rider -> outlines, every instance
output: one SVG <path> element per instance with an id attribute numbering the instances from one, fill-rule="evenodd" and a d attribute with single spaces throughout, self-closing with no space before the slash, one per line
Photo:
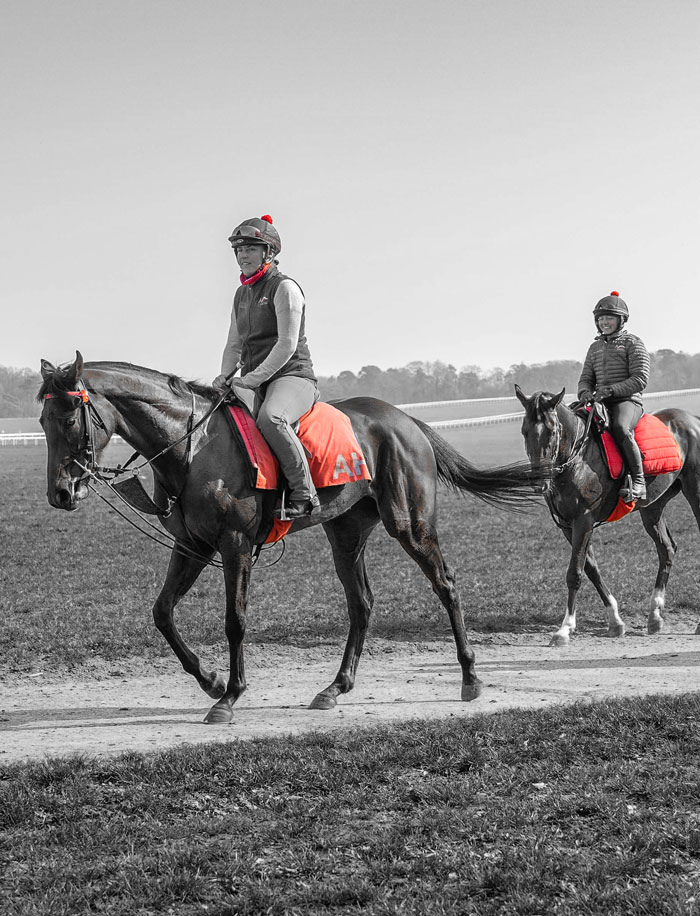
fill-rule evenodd
<path id="1" fill-rule="evenodd" d="M 578 385 L 578 397 L 582 402 L 600 401 L 606 404 L 611 420 L 611 432 L 623 455 L 630 473 L 631 487 L 626 486 L 619 492 L 623 500 L 628 503 L 647 498 L 641 453 L 634 437 L 634 429 L 643 413 L 641 393 L 648 383 L 650 364 L 649 355 L 641 339 L 623 329 L 629 315 L 628 306 L 616 290 L 598 301 L 593 311 L 594 319 L 599 334 L 588 349 Z"/>
<path id="2" fill-rule="evenodd" d="M 221 372 L 212 383 L 217 390 L 242 388 L 254 390 L 256 422 L 278 460 L 291 492 L 285 517 L 296 518 L 320 512 L 320 503 L 310 473 L 305 452 L 292 426 L 319 399 L 318 387 L 305 334 L 305 302 L 303 292 L 297 282 L 279 272 L 276 257 L 281 251 L 280 237 L 269 215 L 245 220 L 236 227 L 229 239 L 242 272 L 240 278 L 241 284 L 234 296 L 230 328 L 222 359 Z M 240 369 L 240 377 L 232 377 Z"/>

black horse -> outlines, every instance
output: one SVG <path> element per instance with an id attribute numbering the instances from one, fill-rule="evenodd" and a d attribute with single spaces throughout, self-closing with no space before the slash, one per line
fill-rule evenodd
<path id="1" fill-rule="evenodd" d="M 173 500 L 173 511 L 161 523 L 175 539 L 166 580 L 152 610 L 155 622 L 188 673 L 192 674 L 206 693 L 217 700 L 204 721 L 229 724 L 233 717 L 232 706 L 246 687 L 242 645 L 244 637 L 252 551 L 268 534 L 277 496 L 274 492 L 252 489 L 242 455 L 235 447 L 229 425 L 221 410 L 211 411 L 218 395 L 211 388 L 121 362 L 84 362 L 78 352 L 75 361 L 63 369 L 42 361 L 43 382 L 38 396 L 43 402 L 41 422 L 48 444 L 48 501 L 56 508 L 73 511 L 88 493 L 86 483 L 96 471 L 98 458 L 115 432 L 153 463 L 156 501 Z M 474 653 L 468 642 L 453 571 L 445 564 L 436 533 L 436 493 L 438 480 L 504 508 L 525 503 L 542 476 L 524 465 L 478 471 L 429 427 L 388 404 L 371 398 L 352 398 L 335 405 L 349 417 L 372 479 L 321 489 L 321 517 L 294 521 L 291 533 L 321 522 L 330 541 L 337 573 L 344 587 L 351 624 L 341 665 L 334 681 L 314 698 L 312 709 L 335 707 L 337 696 L 352 689 L 374 600 L 363 560 L 367 538 L 380 521 L 424 572 L 449 615 L 462 671 L 462 700 L 473 700 L 483 688 L 475 672 Z M 204 670 L 200 661 L 182 639 L 173 621 L 173 610 L 217 551 L 221 554 L 226 591 L 225 629 L 230 649 L 230 670 L 227 684 L 217 672 Z M 195 426 L 189 444 L 185 432 Z"/>
<path id="2" fill-rule="evenodd" d="M 533 470 L 549 467 L 552 472 L 550 480 L 545 486 L 545 494 L 553 516 L 571 545 L 571 557 L 567 572 L 568 599 L 566 612 L 560 628 L 552 637 L 551 645 L 560 646 L 568 644 L 570 635 L 576 628 L 576 600 L 584 570 L 603 601 L 608 616 L 608 635 L 614 637 L 625 635 L 625 626 L 619 614 L 617 602 L 601 576 L 591 543 L 593 528 L 607 521 L 617 505 L 623 480 L 611 477 L 600 447 L 592 437 L 586 437 L 584 421 L 563 403 L 564 389 L 557 394 L 538 392 L 529 397 L 515 384 L 515 393 L 525 409 L 522 432 Z M 672 498 L 682 492 L 689 504 L 700 528 L 700 420 L 683 409 L 669 408 L 655 414 L 671 431 L 680 446 L 683 464 L 679 471 L 647 478 L 647 499 L 633 511 L 639 511 L 644 527 L 656 546 L 659 562 L 657 577 L 651 597 L 647 623 L 649 635 L 662 631 L 666 587 L 676 551 L 676 545 L 664 518 L 665 509 Z M 700 624 L 695 633 L 700 635 Z"/>

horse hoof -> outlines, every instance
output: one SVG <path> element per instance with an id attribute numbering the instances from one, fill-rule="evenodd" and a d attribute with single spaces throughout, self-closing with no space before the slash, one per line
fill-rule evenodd
<path id="1" fill-rule="evenodd" d="M 656 635 L 662 632 L 664 625 L 663 620 L 659 619 L 660 620 L 655 620 L 648 623 L 647 631 L 648 635 Z M 696 632 L 696 634 L 700 632 L 700 626 Z"/>
<path id="2" fill-rule="evenodd" d="M 570 645 L 570 639 L 568 635 L 569 634 L 555 633 L 550 640 L 549 647 L 564 647 Z"/>
<path id="3" fill-rule="evenodd" d="M 461 701 L 468 702 L 476 699 L 481 695 L 483 688 L 483 682 L 477 679 L 473 684 L 463 684 L 461 691 Z"/>
<path id="4" fill-rule="evenodd" d="M 213 725 L 226 725 L 231 724 L 233 717 L 233 711 L 231 706 L 215 704 L 209 711 L 203 720 L 204 724 Z"/>
<path id="5" fill-rule="evenodd" d="M 611 638 L 616 638 L 625 636 L 626 630 L 624 624 L 620 624 L 609 627 L 606 633 L 606 637 Z"/>
<path id="6" fill-rule="evenodd" d="M 327 710 L 336 707 L 337 703 L 334 696 L 325 692 L 319 692 L 309 705 L 308 709 L 323 710 Z"/>
<path id="7" fill-rule="evenodd" d="M 210 675 L 211 686 L 207 687 L 203 686 L 202 688 L 207 695 L 214 699 L 219 699 L 224 695 L 226 688 L 226 680 L 218 673 Z"/>

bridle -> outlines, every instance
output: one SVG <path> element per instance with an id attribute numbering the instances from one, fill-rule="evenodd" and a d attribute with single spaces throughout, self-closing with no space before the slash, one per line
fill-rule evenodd
<path id="1" fill-rule="evenodd" d="M 99 467 L 95 461 L 95 428 L 106 430 L 106 426 L 97 408 L 90 398 L 83 382 L 77 384 L 84 386 L 74 390 L 60 393 L 66 396 L 76 397 L 80 399 L 82 433 L 81 442 L 77 450 L 71 450 L 70 457 L 72 462 L 81 469 L 82 474 L 77 481 L 82 481 L 98 474 L 102 471 L 115 470 Z M 49 392 L 44 395 L 45 400 L 51 399 L 58 396 Z"/>
<path id="2" fill-rule="evenodd" d="M 571 451 L 568 458 L 563 463 L 552 465 L 552 475 L 558 475 L 562 473 L 570 467 L 582 452 L 590 438 L 593 416 L 592 408 L 588 413 L 583 432 L 579 437 L 578 433 Z M 557 416 L 557 421 L 561 429 L 561 422 Z M 557 443 L 557 452 L 559 447 L 559 443 Z M 561 432 L 558 437 L 561 439 Z"/>
<path id="3" fill-rule="evenodd" d="M 583 431 L 580 435 L 577 427 L 576 437 L 569 456 L 563 461 L 559 463 L 551 463 L 551 474 L 543 494 L 547 507 L 554 522 L 561 529 L 567 529 L 571 526 L 567 522 L 557 511 L 555 507 L 552 492 L 554 478 L 562 474 L 571 467 L 581 454 L 590 439 L 594 411 L 590 408 Z M 562 425 L 558 415 L 555 410 L 556 417 L 557 433 L 556 448 L 552 449 L 555 457 L 560 449 L 562 434 Z"/>
<path id="4" fill-rule="evenodd" d="M 113 467 L 96 464 L 95 429 L 108 430 L 83 381 L 77 380 L 78 390 L 61 392 L 66 395 L 80 398 L 82 429 L 81 443 L 77 451 L 71 451 L 71 460 L 82 472 L 78 482 L 87 481 L 87 485 L 102 501 L 139 532 L 162 546 L 176 550 L 184 555 L 221 569 L 224 565 L 220 560 L 208 557 L 178 542 L 176 538 L 152 524 L 123 494 L 119 488 L 118 478 L 128 473 L 138 480 L 141 470 L 150 466 L 155 476 L 159 476 L 153 462 L 186 440 L 185 465 L 182 483 L 176 496 L 169 495 L 161 480 L 161 486 L 166 495 L 167 505 L 164 510 L 154 504 L 155 514 L 162 518 L 168 518 L 179 501 L 187 483 L 192 459 L 192 439 L 194 434 L 212 415 L 231 394 L 226 389 L 199 420 L 195 422 L 196 405 L 194 392 L 190 391 L 191 407 L 185 433 L 149 459 L 145 458 L 140 464 L 130 467 L 133 461 L 142 454 L 135 450 L 125 463 Z M 104 497 L 92 483 L 93 479 L 105 486 L 114 495 L 149 528 L 157 533 L 157 537 L 144 530 L 112 502 Z M 192 541 L 197 541 L 186 524 L 185 515 L 181 510 L 181 521 Z M 254 553 L 253 566 L 258 562 L 261 551 L 266 547 L 259 544 Z M 277 559 L 261 568 L 267 568 L 278 563 L 284 553 L 285 544 L 282 540 L 282 551 Z M 43 398 L 50 399 L 57 396 L 47 392 Z"/>
<path id="5" fill-rule="evenodd" d="M 65 391 L 65 395 L 80 398 L 82 430 L 82 439 L 78 450 L 71 452 L 71 461 L 83 471 L 79 481 L 94 478 L 103 483 L 110 485 L 119 477 L 127 472 L 137 476 L 144 467 L 151 466 L 155 474 L 154 461 L 186 440 L 185 473 L 182 485 L 176 496 L 167 495 L 168 507 L 162 514 L 167 518 L 171 513 L 174 505 L 180 497 L 186 484 L 192 457 L 192 435 L 211 415 L 224 399 L 225 393 L 195 425 L 194 420 L 196 406 L 193 392 L 190 392 L 192 401 L 191 410 L 188 418 L 186 432 L 151 458 L 133 467 L 129 467 L 141 452 L 135 451 L 124 464 L 114 467 L 98 465 L 96 461 L 95 436 L 95 429 L 106 431 L 107 427 L 83 382 L 78 381 L 79 389 L 72 391 Z M 48 392 L 44 397 L 48 400 L 56 396 Z"/>

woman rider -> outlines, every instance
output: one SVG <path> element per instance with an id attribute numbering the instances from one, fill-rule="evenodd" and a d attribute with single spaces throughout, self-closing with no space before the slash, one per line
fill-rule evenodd
<path id="1" fill-rule="evenodd" d="M 611 418 L 611 432 L 622 453 L 630 473 L 631 485 L 619 491 L 623 501 L 630 503 L 647 498 L 641 455 L 634 436 L 634 429 L 643 413 L 641 393 L 649 382 L 650 358 L 642 340 L 622 329 L 629 316 L 628 306 L 615 290 L 597 303 L 593 312 L 598 335 L 588 349 L 578 386 L 578 398 L 585 402 L 595 400 L 604 402 Z"/>
<path id="2" fill-rule="evenodd" d="M 320 512 L 320 504 L 309 470 L 305 451 L 292 427 L 313 405 L 319 397 L 316 378 L 305 334 L 305 303 L 303 293 L 297 282 L 279 272 L 276 257 L 281 252 L 281 239 L 268 214 L 260 218 L 247 219 L 235 228 L 229 239 L 241 270 L 241 284 L 234 296 L 230 328 L 222 359 L 221 373 L 212 383 L 215 388 L 249 389 L 255 392 L 256 423 L 276 456 L 291 490 L 285 517 L 296 518 Z M 240 377 L 232 377 L 240 369 Z"/>

